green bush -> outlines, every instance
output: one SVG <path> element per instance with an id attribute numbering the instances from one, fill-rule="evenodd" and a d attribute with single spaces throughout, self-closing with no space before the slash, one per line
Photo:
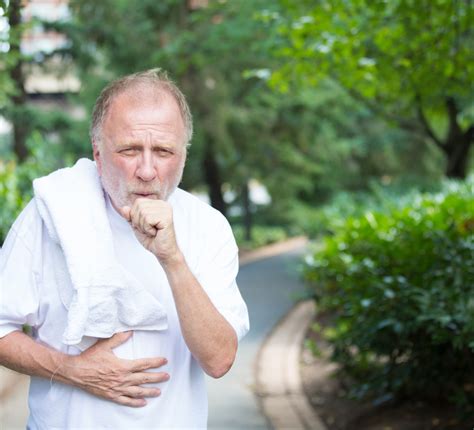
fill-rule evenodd
<path id="1" fill-rule="evenodd" d="M 55 148 L 43 138 L 39 132 L 34 132 L 29 138 L 27 143 L 30 153 L 30 155 L 25 162 L 18 164 L 11 156 L 10 160 L 0 160 L 0 246 L 1 246 L 11 226 L 18 215 L 30 200 L 33 194 L 32 185 L 33 179 L 44 175 L 62 166 L 66 163 L 71 164 L 71 159 L 67 156 L 61 158 L 53 152 Z"/>
<path id="2" fill-rule="evenodd" d="M 474 176 L 464 183 L 447 182 L 441 191 L 435 194 L 413 195 L 405 203 L 385 212 L 367 212 L 362 216 L 348 218 L 332 235 L 325 238 L 315 252 L 306 258 L 304 274 L 311 287 L 320 311 L 329 313 L 332 322 L 325 332 L 334 347 L 333 357 L 356 382 L 354 394 L 363 395 L 431 397 L 448 400 L 468 409 L 474 398 Z"/>
<path id="3" fill-rule="evenodd" d="M 18 178 L 15 172 L 15 168 L 16 164 L 13 162 L 4 163 L 0 162 L 0 245 L 2 244 L 7 233 L 13 221 L 24 206 L 22 196 L 19 190 Z"/>
<path id="4" fill-rule="evenodd" d="M 373 180 L 369 183 L 369 190 L 357 191 L 340 191 L 334 194 L 327 203 L 316 207 L 295 201 L 290 210 L 291 214 L 292 226 L 297 228 L 297 234 L 304 234 L 311 238 L 317 238 L 331 233 L 339 229 L 344 223 L 346 218 L 362 216 L 367 211 L 386 212 L 410 203 L 420 190 L 433 191 L 440 189 L 440 181 L 434 180 L 428 183 L 419 178 L 411 178 L 405 181 L 400 178 L 388 184 Z"/>
<path id="5" fill-rule="evenodd" d="M 238 245 L 241 250 L 251 250 L 266 245 L 283 240 L 288 237 L 288 235 L 284 228 L 275 226 L 267 226 L 255 225 L 252 229 L 252 240 L 250 241 L 245 240 L 245 232 L 242 225 L 231 225 Z"/>

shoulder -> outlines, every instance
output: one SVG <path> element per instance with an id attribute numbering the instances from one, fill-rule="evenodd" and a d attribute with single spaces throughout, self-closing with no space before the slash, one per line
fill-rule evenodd
<path id="1" fill-rule="evenodd" d="M 15 249 L 21 249 L 27 253 L 32 254 L 38 241 L 41 236 L 42 228 L 42 221 L 33 198 L 21 212 L 12 225 L 3 243 L 0 248 L 2 255 L 9 254 Z M 6 260 L 4 257 L 2 260 Z"/>
<path id="2" fill-rule="evenodd" d="M 217 210 L 197 197 L 188 192 L 178 188 L 169 199 L 173 209 L 174 216 L 183 217 L 187 218 L 190 221 L 194 221 L 202 224 L 213 226 L 214 228 L 228 225 L 227 219 Z"/>
<path id="3" fill-rule="evenodd" d="M 182 249 L 187 249 L 190 255 L 200 255 L 202 259 L 204 253 L 213 253 L 217 252 L 227 245 L 233 254 L 236 248 L 235 239 L 230 225 L 227 219 L 217 210 L 195 196 L 178 188 L 170 199 L 173 210 L 173 215 L 176 232 Z"/>
<path id="4" fill-rule="evenodd" d="M 24 208 L 16 219 L 11 228 L 11 230 L 15 232 L 17 236 L 23 239 L 30 237 L 36 233 L 41 227 L 42 222 L 34 197 Z"/>

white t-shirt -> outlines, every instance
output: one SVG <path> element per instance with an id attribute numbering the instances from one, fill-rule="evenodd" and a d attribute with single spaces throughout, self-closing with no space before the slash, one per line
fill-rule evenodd
<path id="1" fill-rule="evenodd" d="M 30 415 L 28 429 L 97 429 L 101 428 L 130 429 L 205 428 L 207 424 L 207 396 L 204 373 L 184 342 L 171 290 L 165 274 L 157 259 L 138 242 L 129 224 L 119 215 L 108 200 L 107 213 L 111 225 L 118 261 L 158 298 L 165 308 L 168 316 L 168 329 L 161 331 L 135 331 L 129 340 L 113 351 L 118 357 L 130 359 L 150 357 L 166 357 L 169 362 L 158 370 L 170 373 L 170 380 L 156 385 L 162 392 L 158 398 L 147 398 L 147 406 L 140 408 L 123 406 L 94 396 L 71 386 L 41 378 L 31 377 L 29 400 Z M 35 339 L 57 350 L 70 354 L 78 354 L 79 350 L 73 346 L 66 346 L 61 341 L 67 318 L 67 312 L 60 299 L 54 276 L 51 256 L 53 247 L 57 246 L 50 240 L 33 199 L 16 220 L 9 233 L 0 254 L 0 337 L 22 328 L 23 323 L 32 326 Z M 178 244 L 190 268 L 218 310 L 234 328 L 239 340 L 245 335 L 249 327 L 247 308 L 240 294 L 235 280 L 238 269 L 238 250 L 228 222 L 220 213 L 187 192 L 178 189 L 168 198 L 173 208 L 174 223 Z"/>

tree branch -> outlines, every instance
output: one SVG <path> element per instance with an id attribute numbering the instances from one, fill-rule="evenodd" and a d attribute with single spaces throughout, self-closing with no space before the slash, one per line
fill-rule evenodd
<path id="1" fill-rule="evenodd" d="M 423 111 L 421 97 L 418 93 L 415 98 L 416 101 L 418 118 L 425 132 L 433 141 L 440 149 L 445 149 L 445 145 L 441 141 L 435 134 L 430 125 Z"/>
<path id="2" fill-rule="evenodd" d="M 389 112 L 381 108 L 377 103 L 373 103 L 365 97 L 360 94 L 357 90 L 342 87 L 351 97 L 360 102 L 373 113 L 381 117 L 387 121 L 392 121 L 396 123 L 401 128 L 412 133 L 425 136 L 424 130 L 420 129 L 418 122 L 405 118 L 399 116 Z"/>

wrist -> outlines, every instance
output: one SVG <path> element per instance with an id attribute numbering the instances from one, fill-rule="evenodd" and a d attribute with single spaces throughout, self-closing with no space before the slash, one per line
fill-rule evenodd
<path id="1" fill-rule="evenodd" d="M 184 256 L 179 249 L 176 252 L 170 255 L 165 258 L 159 258 L 160 263 L 165 271 L 166 272 L 167 272 L 179 269 L 184 263 L 185 265 L 185 260 Z"/>
<path id="2" fill-rule="evenodd" d="M 77 360 L 78 356 L 70 355 L 65 354 L 61 359 L 61 360 L 56 371 L 51 377 L 55 379 L 67 384 L 72 385 L 77 385 L 78 379 L 76 373 L 78 366 Z"/>

